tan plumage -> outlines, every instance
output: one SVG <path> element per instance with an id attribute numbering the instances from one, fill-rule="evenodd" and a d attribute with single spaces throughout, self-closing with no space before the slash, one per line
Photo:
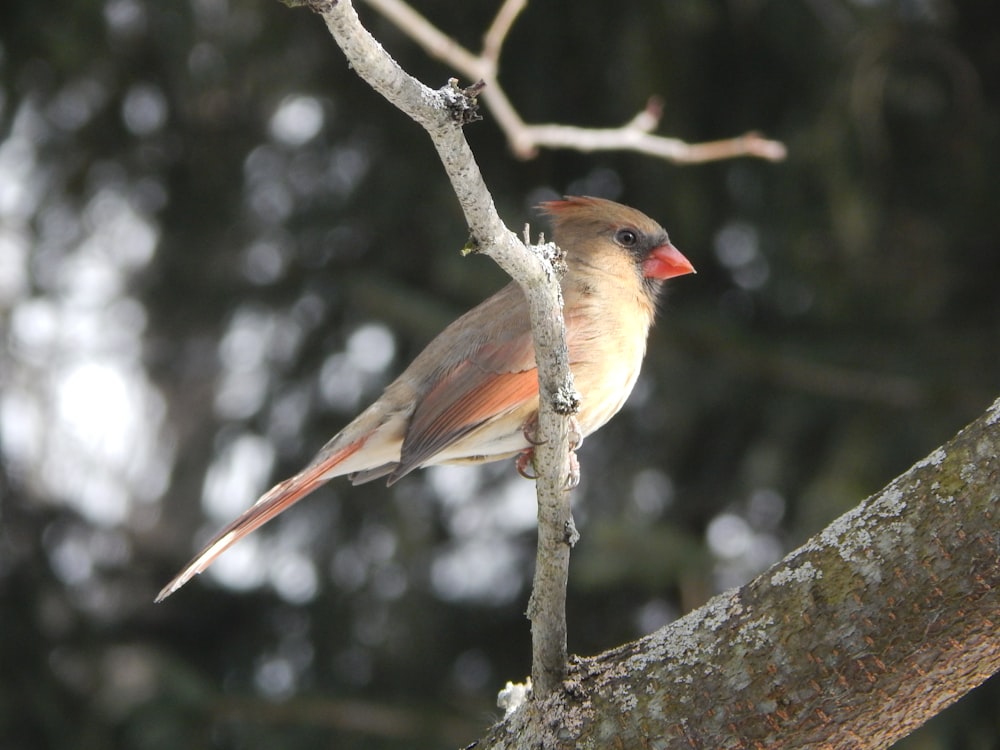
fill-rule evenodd
<path id="1" fill-rule="evenodd" d="M 209 565 L 227 548 L 335 476 L 348 475 L 355 484 L 386 476 L 390 485 L 418 467 L 446 463 L 496 461 L 531 449 L 523 430 L 538 411 L 538 382 L 528 315 L 521 289 L 513 282 L 445 328 L 367 410 L 331 439 L 302 471 L 272 488 L 242 515 L 226 527 L 157 595 L 160 602 Z M 553 221 L 553 238 L 566 255 L 567 271 L 562 281 L 570 363 L 582 402 L 577 418 L 583 437 L 605 424 L 623 406 L 638 376 L 660 288 L 664 279 L 693 272 L 691 264 L 671 245 L 664 229 L 640 211 L 600 198 L 572 197 L 541 204 Z"/>

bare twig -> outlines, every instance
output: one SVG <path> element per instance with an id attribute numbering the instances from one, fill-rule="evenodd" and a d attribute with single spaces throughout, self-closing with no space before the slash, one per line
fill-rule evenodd
<path id="1" fill-rule="evenodd" d="M 507 137 L 513 153 L 523 159 L 533 158 L 541 148 L 565 148 L 582 151 L 634 151 L 684 165 L 745 156 L 777 161 L 786 158 L 786 148 L 781 142 L 766 139 L 757 133 L 749 133 L 735 138 L 700 144 L 689 144 L 678 139 L 654 135 L 650 132 L 659 124 L 662 105 L 653 97 L 646 108 L 628 123 L 618 128 L 591 129 L 558 124 L 529 125 L 523 121 L 498 80 L 499 61 L 503 43 L 517 17 L 527 4 L 527 0 L 505 0 L 484 37 L 482 51 L 476 55 L 440 30 L 403 0 L 364 0 L 393 23 L 431 56 L 451 66 L 471 80 L 483 80 L 488 86 L 481 96 Z"/>
<path id="2" fill-rule="evenodd" d="M 544 582 L 544 589 L 532 598 L 533 680 L 535 693 L 546 694 L 559 684 L 566 670 L 565 588 L 568 575 L 569 531 L 572 527 L 567 487 L 570 470 L 568 416 L 575 412 L 578 400 L 568 362 L 560 285 L 552 264 L 551 246 L 527 247 L 502 223 L 461 128 L 475 112 L 477 89 L 461 90 L 453 80 L 440 90 L 431 90 L 403 70 L 361 24 L 350 0 L 310 0 L 310 6 L 319 13 L 355 71 L 385 98 L 426 129 L 431 138 L 465 214 L 476 250 L 490 256 L 520 285 L 526 296 L 531 320 L 540 389 L 536 458 L 539 513 L 539 552 L 536 579 Z"/>
<path id="3" fill-rule="evenodd" d="M 481 57 L 492 62 L 494 69 L 498 68 L 501 50 L 506 37 L 517 18 L 527 5 L 527 0 L 506 0 L 498 12 L 483 38 L 483 48 Z"/>

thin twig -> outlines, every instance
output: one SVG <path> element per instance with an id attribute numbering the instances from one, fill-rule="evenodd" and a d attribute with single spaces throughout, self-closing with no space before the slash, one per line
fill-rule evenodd
<path id="1" fill-rule="evenodd" d="M 679 164 L 693 164 L 749 156 L 775 161 L 785 158 L 786 151 L 782 143 L 766 139 L 755 133 L 750 133 L 734 138 L 696 144 L 690 144 L 678 139 L 652 135 L 630 125 L 614 129 L 592 129 L 552 124 L 526 127 L 522 142 L 532 144 L 536 149 L 544 147 L 559 148 L 569 145 L 581 152 L 628 150 L 665 159 Z"/>
<path id="2" fill-rule="evenodd" d="M 517 18 L 527 5 L 527 0 L 506 0 L 498 12 L 483 38 L 483 46 L 481 57 L 492 62 L 494 69 L 498 68 L 502 46 L 510 30 Z"/>
<path id="3" fill-rule="evenodd" d="M 654 135 L 650 132 L 658 125 L 662 103 L 655 113 L 648 106 L 620 128 L 592 129 L 559 124 L 528 125 L 520 116 L 498 80 L 499 61 L 503 44 L 514 22 L 526 5 L 528 0 L 505 0 L 483 38 L 483 50 L 477 55 L 440 30 L 403 0 L 364 0 L 393 23 L 431 56 L 443 62 L 471 80 L 482 80 L 488 85 L 481 97 L 506 135 L 513 154 L 522 159 L 533 158 L 541 148 L 578 150 L 583 152 L 602 151 L 633 151 L 680 164 L 693 164 L 740 157 L 751 157 L 774 161 L 784 160 L 788 152 L 784 144 L 754 133 L 707 143 L 691 144 L 675 138 Z"/>
<path id="4" fill-rule="evenodd" d="M 480 57 L 469 51 L 452 38 L 440 30 L 408 4 L 399 0 L 365 0 L 367 4 L 374 8 L 386 18 L 402 30 L 429 55 L 436 59 L 447 62 L 471 80 L 481 78 L 479 68 L 481 64 Z"/>

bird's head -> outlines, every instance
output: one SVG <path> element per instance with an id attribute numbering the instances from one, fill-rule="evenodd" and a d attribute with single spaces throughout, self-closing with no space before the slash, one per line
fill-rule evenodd
<path id="1" fill-rule="evenodd" d="M 635 274 L 643 280 L 651 292 L 657 291 L 662 280 L 695 272 L 689 260 L 671 244 L 666 231 L 656 222 L 638 210 L 609 200 L 591 197 L 570 196 L 563 199 L 544 202 L 539 206 L 551 218 L 553 226 L 553 239 L 566 254 L 571 270 L 574 266 L 616 273 L 622 268 L 622 259 L 629 261 Z"/>

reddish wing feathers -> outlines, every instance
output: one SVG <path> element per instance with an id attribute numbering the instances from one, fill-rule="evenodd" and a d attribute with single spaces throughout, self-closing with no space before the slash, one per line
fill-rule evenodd
<path id="1" fill-rule="evenodd" d="M 390 479 L 392 483 L 424 463 L 489 420 L 515 409 L 538 395 L 537 371 L 533 369 L 514 373 L 486 373 L 472 363 L 467 362 L 425 396 L 413 417 L 404 443 L 400 462 Z"/>
<path id="2" fill-rule="evenodd" d="M 461 330 L 475 338 L 462 340 L 461 335 L 452 336 L 448 350 L 434 352 L 439 361 L 450 361 L 419 398 L 406 430 L 399 463 L 390 476 L 390 484 L 422 465 L 493 417 L 510 410 L 537 396 L 537 375 L 528 313 L 521 289 L 512 283 L 458 320 L 436 342 L 442 340 L 451 329 Z M 465 357 L 456 356 L 464 350 Z"/>
<path id="3" fill-rule="evenodd" d="M 521 327 L 522 332 L 503 341 L 486 343 L 469 358 L 459 363 L 442 377 L 424 394 L 411 418 L 402 449 L 400 463 L 390 478 L 390 484 L 418 467 L 490 419 L 520 406 L 539 394 L 532 339 L 528 330 L 526 313 L 516 314 L 508 333 Z"/>

